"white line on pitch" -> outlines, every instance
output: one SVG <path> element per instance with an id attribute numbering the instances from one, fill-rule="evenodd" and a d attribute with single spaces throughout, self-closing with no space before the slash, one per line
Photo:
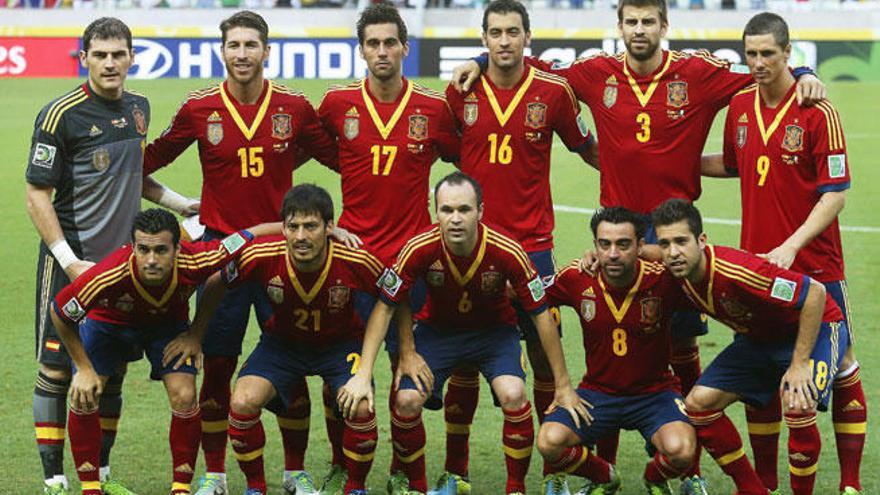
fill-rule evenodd
<path id="1" fill-rule="evenodd" d="M 569 213 L 575 213 L 587 215 L 592 215 L 596 209 L 569 206 L 565 205 L 554 205 L 554 210 Z M 735 219 L 729 219 L 709 217 L 703 217 L 703 223 L 711 224 L 737 226 L 741 225 L 741 220 Z M 841 225 L 840 230 L 848 232 L 873 233 L 880 233 L 880 228 L 867 226 L 847 226 Z"/>

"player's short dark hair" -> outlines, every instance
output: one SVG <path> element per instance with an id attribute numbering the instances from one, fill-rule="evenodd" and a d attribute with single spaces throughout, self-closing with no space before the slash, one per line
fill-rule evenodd
<path id="1" fill-rule="evenodd" d="M 259 32 L 260 39 L 264 46 L 268 46 L 268 26 L 263 17 L 256 13 L 248 10 L 243 10 L 236 13 L 222 21 L 220 25 L 222 43 L 225 45 L 227 33 L 230 29 L 238 27 L 254 29 Z"/>
<path id="2" fill-rule="evenodd" d="M 747 36 L 754 36 L 759 35 L 772 34 L 776 43 L 780 48 L 784 49 L 789 45 L 790 39 L 788 26 L 785 20 L 777 14 L 769 12 L 762 12 L 752 17 L 745 26 L 743 33 L 743 42 Z"/>
<path id="3" fill-rule="evenodd" d="M 314 184 L 305 183 L 297 185 L 288 190 L 283 199 L 280 213 L 282 221 L 299 214 L 316 214 L 321 217 L 325 224 L 333 220 L 334 216 L 334 208 L 332 199 L 327 191 L 323 188 Z"/>
<path id="4" fill-rule="evenodd" d="M 670 225 L 686 219 L 689 229 L 696 238 L 703 233 L 703 227 L 701 215 L 698 209 L 689 201 L 677 198 L 673 198 L 666 201 L 654 209 L 651 214 L 652 221 L 655 228 Z"/>
<path id="5" fill-rule="evenodd" d="M 656 7 L 659 12 L 660 20 L 662 24 L 668 24 L 668 9 L 666 0 L 620 0 L 618 4 L 617 13 L 618 21 L 620 24 L 623 20 L 623 8 L 627 6 L 638 7 Z"/>
<path id="6" fill-rule="evenodd" d="M 618 206 L 613 207 L 601 208 L 595 212 L 590 222 L 590 227 L 594 237 L 596 239 L 598 227 L 601 222 L 607 222 L 613 224 L 629 223 L 633 225 L 637 240 L 642 240 L 645 236 L 647 225 L 643 216 L 631 210 Z"/>
<path id="7" fill-rule="evenodd" d="M 460 171 L 454 171 L 440 180 L 435 186 L 434 191 L 435 206 L 437 203 L 437 194 L 441 186 L 445 183 L 452 185 L 470 184 L 474 190 L 476 195 L 477 205 L 481 205 L 483 201 L 483 193 L 480 184 L 472 177 Z"/>
<path id="8" fill-rule="evenodd" d="M 485 34 L 488 30 L 488 17 L 491 12 L 500 15 L 511 13 L 516 13 L 520 15 L 522 22 L 523 28 L 525 32 L 530 32 L 530 21 L 528 12 L 524 4 L 516 0 L 494 0 L 489 3 L 484 10 L 482 22 L 482 29 Z"/>
<path id="9" fill-rule="evenodd" d="M 134 237 L 136 230 L 148 234 L 158 234 L 164 231 L 169 231 L 172 235 L 173 244 L 177 245 L 180 240 L 181 234 L 179 222 L 175 216 L 167 210 L 159 208 L 152 208 L 138 212 L 134 219 L 131 231 L 131 235 L 132 243 L 134 243 Z"/>
<path id="10" fill-rule="evenodd" d="M 132 35 L 128 26 L 122 21 L 117 18 L 111 17 L 101 17 L 88 25 L 84 31 L 82 39 L 82 50 L 88 52 L 92 39 L 108 40 L 113 39 L 124 39 L 130 52 L 132 49 Z"/>
<path id="11" fill-rule="evenodd" d="M 360 45 L 363 45 L 365 41 L 365 30 L 367 26 L 378 24 L 396 24 L 398 29 L 398 38 L 401 43 L 407 43 L 407 27 L 398 10 L 394 5 L 384 2 L 378 2 L 370 5 L 362 11 L 356 25 L 357 36 Z"/>

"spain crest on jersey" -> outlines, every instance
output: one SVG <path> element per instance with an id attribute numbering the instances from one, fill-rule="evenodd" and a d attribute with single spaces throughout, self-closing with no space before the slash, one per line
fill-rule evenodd
<path id="1" fill-rule="evenodd" d="M 688 84 L 684 81 L 673 81 L 668 83 L 667 84 L 667 105 L 676 108 L 681 108 L 689 103 L 688 90 Z"/>
<path id="2" fill-rule="evenodd" d="M 348 304 L 350 297 L 350 289 L 346 286 L 333 286 L 328 289 L 328 308 L 332 310 L 339 310 L 343 308 Z"/>
<path id="3" fill-rule="evenodd" d="M 537 129 L 545 126 L 546 122 L 546 113 L 547 107 L 544 103 L 536 102 L 532 102 L 526 105 L 527 107 L 525 126 Z"/>
<path id="4" fill-rule="evenodd" d="M 147 126 L 144 112 L 138 107 L 134 106 L 132 113 L 133 118 L 135 122 L 136 131 L 142 135 L 147 135 Z"/>
<path id="5" fill-rule="evenodd" d="M 661 299 L 658 297 L 648 297 L 640 299 L 641 313 L 641 323 L 648 325 L 654 325 L 660 320 L 661 312 Z"/>
<path id="6" fill-rule="evenodd" d="M 272 137 L 276 139 L 283 140 L 289 139 L 292 135 L 291 115 L 287 114 L 274 114 L 272 117 Z"/>
<path id="7" fill-rule="evenodd" d="M 356 138 L 359 134 L 359 117 L 355 116 L 356 117 L 346 117 L 344 121 L 343 130 L 343 134 L 348 140 L 352 140 Z"/>
<path id="8" fill-rule="evenodd" d="M 224 133 L 222 123 L 207 123 L 207 129 L 206 133 L 208 141 L 213 145 L 218 145 L 222 141 Z"/>
<path id="9" fill-rule="evenodd" d="M 481 274 L 481 290 L 485 293 L 491 294 L 499 292 L 503 285 L 503 278 L 500 272 L 488 271 Z"/>
<path id="10" fill-rule="evenodd" d="M 612 85 L 606 85 L 604 89 L 603 96 L 603 103 L 606 107 L 610 109 L 616 102 L 618 94 L 618 88 L 616 84 Z"/>
<path id="11" fill-rule="evenodd" d="M 131 312 L 134 308 L 134 299 L 129 293 L 125 293 L 117 299 L 114 305 L 117 310 L 125 312 Z"/>
<path id="12" fill-rule="evenodd" d="M 591 321 L 595 318 L 596 314 L 596 308 L 594 300 L 584 299 L 586 300 L 582 300 L 581 307 L 581 316 L 583 320 L 587 322 Z"/>
<path id="13" fill-rule="evenodd" d="M 736 137 L 737 148 L 743 148 L 746 143 L 747 137 L 747 127 L 742 125 L 737 126 Z"/>
<path id="14" fill-rule="evenodd" d="M 719 302 L 727 314 L 732 318 L 739 320 L 750 320 L 752 316 L 747 307 L 741 303 L 733 299 L 725 297 L 722 297 Z"/>
<path id="15" fill-rule="evenodd" d="M 408 138 L 418 141 L 424 140 L 428 138 L 428 117 L 424 115 L 411 115 L 409 119 Z"/>
<path id="16" fill-rule="evenodd" d="M 274 276 L 269 282 L 267 286 L 266 291 L 268 297 L 273 304 L 280 305 L 284 300 L 284 292 L 283 283 L 279 276 Z"/>
<path id="17" fill-rule="evenodd" d="M 102 172 L 108 168 L 110 164 L 110 160 L 109 151 L 104 148 L 98 148 L 93 155 L 93 167 L 98 171 Z"/>
<path id="18" fill-rule="evenodd" d="M 465 103 L 463 110 L 463 118 L 464 122 L 468 125 L 472 125 L 476 122 L 478 115 L 478 107 L 477 103 Z"/>
<path id="19" fill-rule="evenodd" d="M 784 137 L 782 143 L 782 148 L 787 151 L 793 153 L 797 152 L 803 149 L 803 139 L 804 129 L 796 125 L 787 125 Z"/>

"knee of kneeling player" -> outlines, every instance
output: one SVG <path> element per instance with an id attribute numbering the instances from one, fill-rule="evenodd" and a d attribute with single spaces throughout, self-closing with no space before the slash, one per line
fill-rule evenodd
<path id="1" fill-rule="evenodd" d="M 168 391 L 170 405 L 172 410 L 181 412 L 185 411 L 189 411 L 195 408 L 198 402 L 194 383 L 176 386 Z"/>
<path id="2" fill-rule="evenodd" d="M 695 386 L 688 394 L 684 401 L 687 412 L 694 413 L 709 411 L 715 409 L 714 403 L 717 402 L 710 389 L 703 387 Z"/>
<path id="3" fill-rule="evenodd" d="M 367 400 L 361 400 L 356 409 L 355 414 L 356 419 L 363 419 L 368 417 L 372 414 L 369 408 L 369 404 Z"/>
<path id="4" fill-rule="evenodd" d="M 236 413 L 252 415 L 260 412 L 262 408 L 263 404 L 260 404 L 255 395 L 250 393 L 246 390 L 242 390 L 241 387 L 235 389 L 230 402 L 230 409 Z"/>
<path id="5" fill-rule="evenodd" d="M 519 384 L 500 387 L 496 392 L 497 397 L 502 408 L 506 410 L 517 410 L 522 408 L 527 403 L 527 397 L 525 393 L 525 388 L 520 382 Z"/>
<path id="6" fill-rule="evenodd" d="M 410 417 L 415 416 L 421 413 L 422 407 L 425 399 L 415 390 L 407 389 L 397 390 L 395 402 L 395 410 L 398 415 L 406 417 Z"/>
<path id="7" fill-rule="evenodd" d="M 684 469 L 690 466 L 694 461 L 696 446 L 696 440 L 695 435 L 675 435 L 665 439 L 663 453 L 674 466 L 679 469 Z"/>
<path id="8" fill-rule="evenodd" d="M 537 448 L 544 458 L 552 460 L 558 458 L 561 453 L 567 446 L 568 434 L 570 430 L 560 423 L 550 422 L 546 422 L 540 426 L 537 441 Z"/>

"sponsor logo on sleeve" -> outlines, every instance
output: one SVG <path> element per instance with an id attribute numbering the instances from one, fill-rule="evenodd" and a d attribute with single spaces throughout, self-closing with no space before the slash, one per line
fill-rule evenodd
<path id="1" fill-rule="evenodd" d="M 228 236 L 221 241 L 221 244 L 226 251 L 231 255 L 238 251 L 241 247 L 245 245 L 247 241 L 245 239 L 242 235 L 236 232 Z"/>
<path id="2" fill-rule="evenodd" d="M 828 164 L 828 173 L 830 178 L 841 178 L 846 176 L 846 154 L 836 154 L 834 155 L 829 155 L 827 160 Z"/>
<path id="3" fill-rule="evenodd" d="M 230 283 L 237 279 L 239 273 L 237 264 L 235 260 L 228 263 L 224 268 L 222 272 L 225 283 L 229 284 Z"/>
<path id="4" fill-rule="evenodd" d="M 731 73 L 742 74 L 751 74 L 748 66 L 744 64 L 731 64 L 729 70 Z"/>
<path id="5" fill-rule="evenodd" d="M 542 281 L 540 277 L 536 277 L 528 283 L 528 287 L 530 291 L 532 298 L 536 303 L 544 297 L 544 286 Z"/>
<path id="6" fill-rule="evenodd" d="M 391 297 L 395 297 L 397 293 L 402 285 L 402 280 L 393 269 L 386 269 L 379 282 L 379 287 Z"/>
<path id="7" fill-rule="evenodd" d="M 780 277 L 776 277 L 771 290 L 771 297 L 788 302 L 791 302 L 794 298 L 795 293 L 797 286 L 796 282 Z"/>
<path id="8" fill-rule="evenodd" d="M 576 118 L 577 126 L 582 136 L 585 137 L 589 134 L 589 130 L 588 126 L 581 113 L 579 113 Z"/>
<path id="9" fill-rule="evenodd" d="M 34 152 L 32 163 L 33 165 L 51 169 L 53 166 L 57 148 L 51 145 L 41 143 L 37 143 Z"/>
<path id="10" fill-rule="evenodd" d="M 74 321 L 79 321 L 85 314 L 84 310 L 76 298 L 72 298 L 68 303 L 66 303 L 62 309 L 63 313 L 70 319 Z"/>

